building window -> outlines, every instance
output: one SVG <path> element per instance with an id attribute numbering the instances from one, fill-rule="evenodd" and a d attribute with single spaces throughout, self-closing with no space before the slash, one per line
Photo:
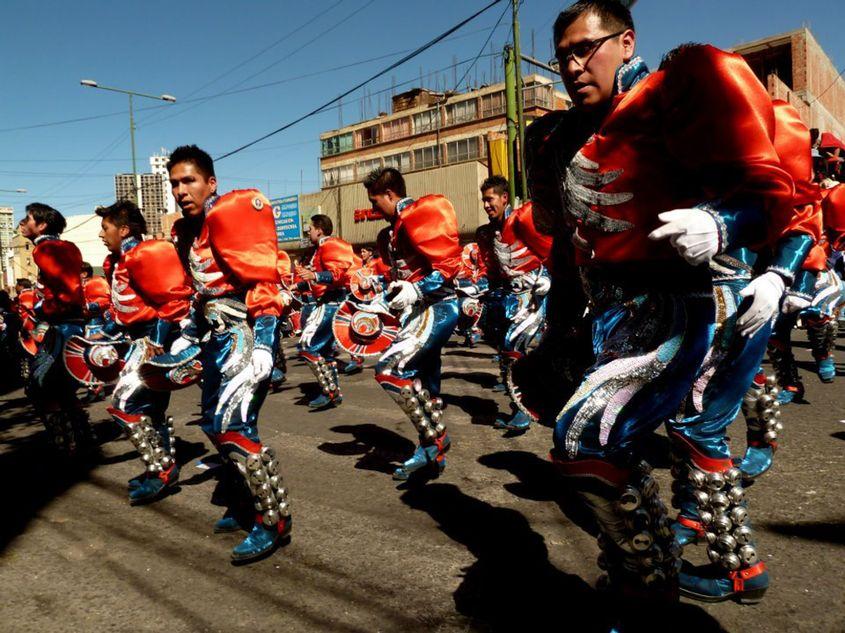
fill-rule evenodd
<path id="1" fill-rule="evenodd" d="M 383 141 L 388 141 L 408 137 L 411 132 L 411 122 L 409 117 L 401 117 L 403 118 L 396 119 L 383 123 L 382 130 L 383 132 L 382 137 Z"/>
<path id="2" fill-rule="evenodd" d="M 438 127 L 438 108 L 434 108 L 429 110 L 413 115 L 413 121 L 414 133 L 418 134 L 421 133 L 435 131 Z"/>
<path id="3" fill-rule="evenodd" d="M 484 118 L 504 114 L 506 110 L 505 92 L 501 91 L 490 94 L 481 96 L 481 117 Z"/>
<path id="4" fill-rule="evenodd" d="M 475 99 L 471 99 L 452 104 L 446 106 L 446 119 L 447 125 L 451 125 L 470 121 L 476 118 L 477 111 Z"/>
<path id="5" fill-rule="evenodd" d="M 405 152 L 385 157 L 384 161 L 385 167 L 391 167 L 397 169 L 403 173 L 411 170 L 411 156 L 410 152 Z"/>
<path id="6" fill-rule="evenodd" d="M 525 88 L 523 93 L 524 97 L 524 107 L 541 107 L 547 109 L 553 109 L 553 95 L 552 97 L 553 88 L 551 85 L 539 84 L 531 84 Z"/>
<path id="7" fill-rule="evenodd" d="M 478 138 L 474 137 L 447 143 L 446 147 L 447 153 L 447 163 L 453 163 L 462 162 L 475 159 L 480 158 Z"/>
<path id="8" fill-rule="evenodd" d="M 330 156 L 353 149 L 354 145 L 353 134 L 351 132 L 339 135 L 323 139 L 321 139 L 321 156 Z"/>
<path id="9" fill-rule="evenodd" d="M 379 142 L 378 135 L 378 126 L 372 126 L 358 131 L 360 142 L 360 147 L 366 147 L 371 146 Z"/>
<path id="10" fill-rule="evenodd" d="M 329 168 L 322 170 L 323 180 L 323 187 L 331 187 L 346 183 L 353 182 L 355 178 L 354 168 L 353 165 L 344 165 L 344 166 Z"/>
<path id="11" fill-rule="evenodd" d="M 423 169 L 436 166 L 439 164 L 438 157 L 438 149 L 437 145 L 414 150 L 414 169 Z"/>
<path id="12" fill-rule="evenodd" d="M 374 159 L 361 161 L 357 163 L 357 171 L 359 180 L 363 180 L 371 171 L 381 168 L 381 158 L 376 158 Z"/>

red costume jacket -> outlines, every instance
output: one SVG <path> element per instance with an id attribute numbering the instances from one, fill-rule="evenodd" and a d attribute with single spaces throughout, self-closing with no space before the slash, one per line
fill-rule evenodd
<path id="1" fill-rule="evenodd" d="M 192 292 L 185 272 L 172 243 L 162 240 L 141 241 L 122 254 L 114 265 L 112 280 L 112 307 L 111 314 L 115 322 L 124 326 L 131 326 L 158 319 L 176 323 L 188 314 Z"/>
<path id="2" fill-rule="evenodd" d="M 280 282 L 277 267 L 278 254 L 274 219 L 269 202 L 258 190 L 234 190 L 215 199 L 207 211 L 198 236 L 191 236 L 187 219 L 180 219 L 174 225 L 173 233 L 176 240 L 193 239 L 188 254 L 188 263 L 196 294 L 201 300 L 230 295 L 243 295 L 250 318 L 269 316 L 280 317 L 283 305 L 276 285 Z"/>
<path id="3" fill-rule="evenodd" d="M 25 289 L 15 298 L 15 308 L 21 320 L 23 329 L 27 332 L 32 332 L 35 328 L 37 324 L 34 308 L 39 299 L 35 289 Z"/>
<path id="4" fill-rule="evenodd" d="M 41 310 L 48 321 L 59 321 L 66 318 L 82 318 L 85 303 L 81 278 L 82 256 L 76 244 L 50 236 L 37 239 L 33 253 L 33 259 L 39 270 L 38 281 L 43 287 L 43 299 Z"/>
<path id="5" fill-rule="evenodd" d="M 321 239 L 311 258 L 310 266 L 313 271 L 318 274 L 318 279 L 310 285 L 314 297 L 318 299 L 331 289 L 339 289 L 348 287 L 348 274 L 360 267 L 361 260 L 354 253 L 352 246 L 347 242 L 337 237 L 327 236 Z M 319 273 L 330 273 L 323 276 Z"/>
<path id="6" fill-rule="evenodd" d="M 527 203 L 511 212 L 503 222 L 500 231 L 491 224 L 479 233 L 479 247 L 488 277 L 495 280 L 511 279 L 535 270 L 541 266 L 546 265 L 551 252 L 552 238 L 540 232 L 535 225 L 532 202 Z"/>
<path id="7" fill-rule="evenodd" d="M 574 156 L 565 169 L 566 221 L 589 246 L 591 253 L 578 249 L 578 262 L 595 264 L 680 259 L 669 241 L 653 242 L 647 235 L 660 224 L 657 214 L 677 208 L 686 208 L 710 201 L 719 201 L 719 208 L 760 209 L 768 226 L 768 236 L 756 229 L 756 221 L 737 243 L 724 244 L 724 248 L 773 244 L 784 232 L 793 214 L 793 183 L 782 167 L 774 145 L 775 119 L 770 98 L 742 57 L 707 46 L 692 46 L 678 50 L 664 68 L 645 77 L 631 89 L 615 97 L 603 122 Z"/>
<path id="8" fill-rule="evenodd" d="M 83 279 L 83 292 L 85 300 L 86 310 L 87 316 L 94 316 L 106 313 L 109 308 L 111 291 L 109 283 L 106 278 L 95 275 L 87 279 Z"/>
<path id="9" fill-rule="evenodd" d="M 393 225 L 390 240 L 390 250 L 395 280 L 419 281 L 434 271 L 439 272 L 445 280 L 450 281 L 457 275 L 461 265 L 461 248 L 459 244 L 456 214 L 451 203 L 443 195 L 427 195 L 407 205 L 399 211 Z"/>

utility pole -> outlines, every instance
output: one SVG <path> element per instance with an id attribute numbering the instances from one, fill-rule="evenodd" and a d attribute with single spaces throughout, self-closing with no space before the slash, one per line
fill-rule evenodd
<path id="1" fill-rule="evenodd" d="M 517 106 L 515 60 L 514 49 L 508 44 L 504 51 L 505 79 L 506 109 L 507 143 L 508 169 L 509 195 L 511 204 L 515 204 L 515 198 L 516 188 L 515 184 L 516 174 L 516 139 L 518 130 L 517 121 Z"/>
<path id="2" fill-rule="evenodd" d="M 524 118 L 523 105 L 524 89 L 521 72 L 520 30 L 519 26 L 518 13 L 519 0 L 512 0 L 513 30 L 513 49 L 515 78 L 518 132 L 519 144 L 519 153 L 520 193 L 523 200 L 527 199 L 529 195 L 527 184 L 527 176 L 525 171 L 524 154 L 525 123 Z"/>

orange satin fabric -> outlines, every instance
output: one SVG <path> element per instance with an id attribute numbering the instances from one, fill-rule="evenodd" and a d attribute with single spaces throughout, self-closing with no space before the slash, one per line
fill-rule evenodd
<path id="1" fill-rule="evenodd" d="M 105 312 L 109 309 L 111 291 L 108 281 L 103 277 L 95 275 L 83 281 L 83 291 L 86 307 L 93 303 L 99 306 L 101 312 Z"/>
<path id="2" fill-rule="evenodd" d="M 528 265 L 523 272 L 537 268 L 542 264 L 546 264 L 550 254 L 552 245 L 552 237 L 539 232 L 536 227 L 534 221 L 533 207 L 532 202 L 528 202 L 512 212 L 504 222 L 501 234 L 504 244 L 512 245 L 520 242 L 530 250 L 535 261 Z"/>
<path id="3" fill-rule="evenodd" d="M 277 259 L 276 268 L 281 282 L 288 285 L 292 282 L 292 264 L 291 259 L 287 252 L 283 250 L 279 250 L 277 253 Z"/>
<path id="4" fill-rule="evenodd" d="M 64 316 L 80 317 L 84 306 L 84 297 L 81 277 L 82 257 L 80 251 L 73 243 L 62 240 L 47 240 L 38 244 L 33 251 L 33 259 L 39 270 L 39 281 L 43 287 L 44 298 L 41 311 L 50 319 L 59 319 Z"/>
<path id="5" fill-rule="evenodd" d="M 839 250 L 845 249 L 845 182 L 823 192 L 822 209 L 822 215 L 825 231 L 832 248 Z"/>
<path id="6" fill-rule="evenodd" d="M 616 97 L 601 126 L 580 149 L 587 176 L 603 178 L 600 184 L 587 186 L 600 194 L 596 205 L 587 194 L 582 201 L 593 212 L 631 224 L 615 232 L 588 225 L 567 205 L 567 218 L 593 249 L 594 257 L 579 251 L 580 263 L 643 261 L 679 258 L 674 248 L 666 241 L 655 243 L 647 235 L 659 225 L 657 214 L 677 208 L 687 208 L 706 201 L 720 200 L 728 207 L 753 205 L 764 209 L 769 219 L 769 237 L 761 226 L 760 244 L 745 244 L 736 246 L 761 246 L 780 235 L 792 217 L 794 187 L 791 179 L 781 166 L 774 144 L 775 121 L 771 100 L 742 57 L 707 46 L 694 46 L 681 50 L 665 69 L 653 73 L 627 92 Z M 622 195 L 601 198 L 606 194 Z"/>
<path id="7" fill-rule="evenodd" d="M 459 242 L 456 214 L 450 201 L 441 195 L 426 195 L 402 210 L 393 228 L 394 242 L 401 245 L 405 241 L 400 237 L 404 234 L 409 246 L 426 261 L 428 270 L 412 261 L 412 253 L 400 252 L 407 262 L 413 274 L 409 281 L 417 281 L 428 274 L 430 270 L 439 271 L 445 279 L 450 280 L 456 276 L 460 268 L 462 251 Z"/>
<path id="8" fill-rule="evenodd" d="M 188 314 L 192 292 L 188 278 L 180 262 L 174 244 L 163 240 L 148 240 L 140 243 L 126 253 L 118 264 L 124 266 L 128 274 L 130 286 L 137 291 L 138 296 L 151 311 L 147 319 L 140 318 L 131 320 L 127 323 L 142 322 L 156 317 L 168 321 L 177 322 Z"/>
<path id="9" fill-rule="evenodd" d="M 333 280 L 330 284 L 311 283 L 314 298 L 319 298 L 330 288 L 341 288 L 348 285 L 348 274 L 360 267 L 360 258 L 355 255 L 352 245 L 337 237 L 328 237 L 322 239 L 315 252 L 311 262 L 314 272 L 330 272 Z"/>

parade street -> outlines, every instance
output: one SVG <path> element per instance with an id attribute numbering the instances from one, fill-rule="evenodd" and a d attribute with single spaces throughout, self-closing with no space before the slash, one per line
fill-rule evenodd
<path id="1" fill-rule="evenodd" d="M 269 396 L 258 424 L 263 442 L 277 449 L 291 494 L 294 520 L 291 543 L 265 560 L 241 567 L 231 565 L 228 554 L 243 534 L 212 535 L 211 527 L 224 509 L 209 504 L 215 484 L 214 469 L 202 468 L 198 460 L 216 455 L 197 425 L 199 389 L 195 386 L 175 393 L 170 413 L 175 417 L 181 477 L 177 493 L 148 506 L 129 507 L 125 481 L 137 474 L 139 461 L 130 443 L 119 436 L 100 401 L 90 411 L 103 444 L 103 458 L 89 470 L 66 471 L 48 459 L 44 431 L 20 390 L 0 396 L 0 442 L 3 520 L 0 539 L 1 631 L 437 631 L 538 630 L 527 623 L 543 617 L 557 630 L 592 631 L 605 598 L 594 590 L 597 549 L 595 538 L 577 526 L 590 524 L 573 510 L 547 458 L 551 429 L 535 425 L 522 437 L 505 437 L 491 426 L 496 412 L 507 408 L 506 396 L 490 392 L 496 378 L 492 349 L 483 344 L 472 350 L 451 344 L 444 350 L 443 392 L 453 445 L 443 476 L 422 486 L 398 487 L 389 474 L 414 449 L 414 433 L 408 420 L 374 382 L 371 369 L 341 381 L 345 400 L 340 408 L 312 413 L 300 402 L 317 387 L 307 367 L 293 359 L 293 341 L 286 339 L 290 375 L 280 391 Z M 730 602 L 712 605 L 682 601 L 683 631 L 842 631 L 843 544 L 843 445 L 845 426 L 841 383 L 822 385 L 813 374 L 804 336 L 799 334 L 798 350 L 810 404 L 792 404 L 783 409 L 785 430 L 773 470 L 749 489 L 760 553 L 772 573 L 772 585 L 761 605 L 740 607 Z M 664 498 L 669 501 L 668 464 L 662 435 L 656 438 L 653 460 Z M 679 613 L 667 609 L 650 615 L 657 631 L 678 622 Z M 744 450 L 744 423 L 740 419 L 731 429 L 734 453 Z M 688 547 L 685 556 L 701 563 L 703 547 Z"/>

